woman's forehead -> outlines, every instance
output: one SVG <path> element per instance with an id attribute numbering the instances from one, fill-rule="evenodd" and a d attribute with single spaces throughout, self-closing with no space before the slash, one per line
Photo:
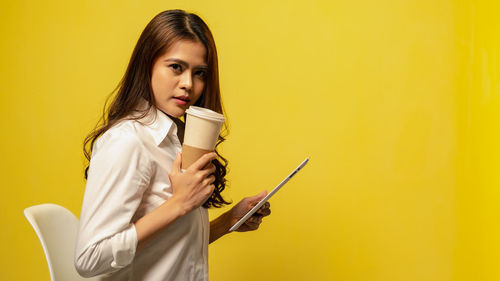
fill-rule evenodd
<path id="1" fill-rule="evenodd" d="M 175 59 L 183 61 L 193 66 L 206 66 L 206 58 L 207 52 L 205 47 L 202 43 L 198 41 L 188 40 L 178 40 L 171 45 L 159 58 L 160 60 Z"/>

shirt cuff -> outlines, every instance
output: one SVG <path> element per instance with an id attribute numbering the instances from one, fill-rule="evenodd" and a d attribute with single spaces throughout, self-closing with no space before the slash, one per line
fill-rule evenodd
<path id="1" fill-rule="evenodd" d="M 138 241 L 136 230 L 134 224 L 130 224 L 126 229 L 111 238 L 111 243 L 113 258 L 111 265 L 111 267 L 118 269 L 122 268 L 130 264 L 134 258 Z"/>

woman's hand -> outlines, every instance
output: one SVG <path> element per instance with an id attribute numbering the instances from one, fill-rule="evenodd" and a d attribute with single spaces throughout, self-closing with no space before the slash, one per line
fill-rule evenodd
<path id="1" fill-rule="evenodd" d="M 220 216 L 216 219 L 210 222 L 210 233 L 209 242 L 212 243 L 224 235 L 229 233 L 229 229 L 250 210 L 263 198 L 267 195 L 267 191 L 264 191 L 257 195 L 243 199 L 230 210 Z M 262 221 L 263 217 L 267 216 L 271 213 L 270 208 L 270 203 L 266 202 L 249 218 L 235 231 L 241 232 L 250 231 L 258 229 Z"/>
<path id="2" fill-rule="evenodd" d="M 211 195 L 215 187 L 214 187 L 213 183 L 216 177 L 212 174 L 215 172 L 215 166 L 210 162 L 216 158 L 216 153 L 211 152 L 204 155 L 183 172 L 181 172 L 181 154 L 178 154 L 172 165 L 172 171 L 169 175 L 170 180 L 172 185 L 173 193 L 172 197 L 169 201 L 178 203 L 184 214 L 202 205 Z"/>
<path id="3" fill-rule="evenodd" d="M 243 199 L 237 204 L 229 211 L 230 217 L 230 226 L 234 225 L 240 219 L 250 210 L 263 198 L 267 195 L 267 191 L 264 191 L 259 194 L 251 197 L 247 197 Z M 250 231 L 258 229 L 262 221 L 263 217 L 270 215 L 271 212 L 270 207 L 270 203 L 266 202 L 244 223 L 235 231 L 242 232 Z"/>
<path id="4" fill-rule="evenodd" d="M 141 250 L 146 243 L 162 229 L 167 227 L 180 217 L 184 216 L 188 212 L 195 208 L 200 206 L 209 198 L 213 191 L 214 187 L 213 183 L 216 178 L 212 175 L 215 170 L 215 166 L 210 162 L 217 157 L 215 153 L 207 153 L 190 166 L 186 171 L 181 173 L 181 157 L 180 153 L 173 162 L 172 171 L 169 176 L 172 185 L 173 193 L 172 197 L 155 209 L 138 220 L 134 223 L 136 228 L 138 241 L 137 250 Z"/>

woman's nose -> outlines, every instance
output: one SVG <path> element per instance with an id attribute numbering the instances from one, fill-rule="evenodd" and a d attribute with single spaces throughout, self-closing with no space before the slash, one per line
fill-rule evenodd
<path id="1" fill-rule="evenodd" d="M 181 79 L 180 83 L 180 87 L 185 90 L 188 91 L 190 91 L 192 87 L 192 80 L 191 73 L 187 71 L 185 71 L 182 75 L 180 79 Z"/>

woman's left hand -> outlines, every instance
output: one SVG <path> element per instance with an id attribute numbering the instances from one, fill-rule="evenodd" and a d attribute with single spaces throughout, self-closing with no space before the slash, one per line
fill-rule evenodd
<path id="1" fill-rule="evenodd" d="M 267 195 L 267 191 L 264 191 L 259 194 L 251 197 L 247 197 L 243 199 L 232 208 L 229 213 L 230 215 L 230 225 L 234 225 L 240 219 L 250 210 L 263 198 Z M 270 203 L 266 202 L 244 223 L 235 231 L 241 232 L 252 231 L 258 229 L 262 221 L 263 217 L 270 215 L 271 212 L 270 207 Z"/>

